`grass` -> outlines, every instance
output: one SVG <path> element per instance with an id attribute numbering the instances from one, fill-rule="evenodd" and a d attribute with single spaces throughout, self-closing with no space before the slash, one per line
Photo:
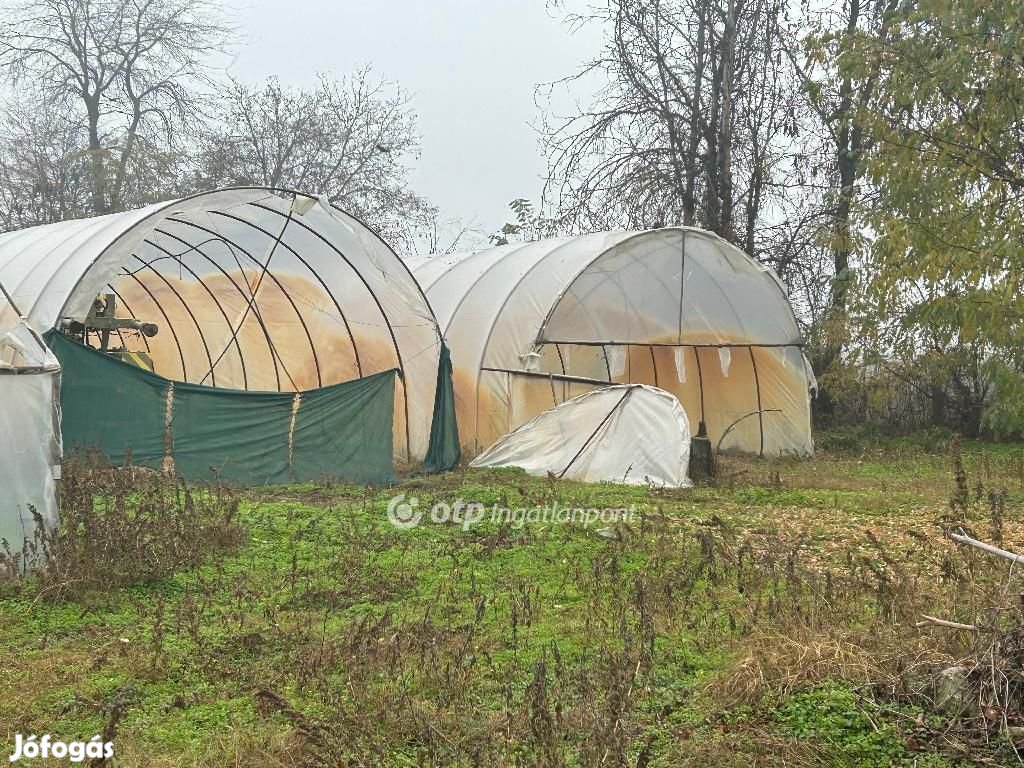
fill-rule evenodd
<path id="1" fill-rule="evenodd" d="M 55 596 L 33 580 L 0 596 L 0 741 L 12 746 L 15 733 L 48 733 L 67 741 L 113 732 L 119 766 L 468 765 L 903 765 L 1016 764 L 1010 727 L 987 727 L 933 706 L 934 672 L 981 651 L 975 635 L 912 626 L 923 611 L 971 623 L 990 609 L 998 576 L 987 559 L 956 550 L 944 534 L 953 517 L 985 538 L 996 524 L 1004 547 L 1024 551 L 1024 451 L 1020 446 L 964 445 L 969 500 L 960 508 L 949 508 L 954 483 L 947 445 L 927 435 L 925 440 L 875 441 L 868 446 L 839 444 L 813 461 L 726 459 L 718 486 L 666 491 L 531 478 L 514 470 L 468 471 L 408 480 L 389 490 L 309 484 L 259 489 L 232 500 L 230 545 L 124 583 Z M 387 501 L 398 492 L 417 498 L 421 507 L 455 498 L 505 506 L 636 507 L 638 520 L 608 526 L 479 524 L 469 529 L 429 522 L 401 531 L 387 523 Z M 1007 491 L 999 521 L 985 499 L 990 488 Z"/>

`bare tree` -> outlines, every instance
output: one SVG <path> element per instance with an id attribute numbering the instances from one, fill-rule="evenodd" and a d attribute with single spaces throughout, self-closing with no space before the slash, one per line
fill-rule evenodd
<path id="1" fill-rule="evenodd" d="M 411 250 L 416 231 L 430 227 L 435 215 L 433 208 L 410 188 L 410 161 L 419 154 L 419 137 L 407 95 L 391 83 L 374 77 L 367 67 L 340 81 L 321 74 L 315 87 L 307 90 L 284 87 L 275 77 L 256 88 L 234 81 L 221 98 L 222 112 L 206 139 L 200 166 L 208 185 L 253 184 L 300 189 L 319 194 L 345 207 L 400 245 Z"/>
<path id="2" fill-rule="evenodd" d="M 105 213 L 143 202 L 151 195 L 150 185 L 137 182 L 164 174 L 180 148 L 185 129 L 197 119 L 202 102 L 195 90 L 210 82 L 211 59 L 228 48 L 234 35 L 217 5 L 209 0 L 27 0 L 0 6 L 5 19 L 0 26 L 0 73 L 25 96 L 30 94 L 42 104 L 83 128 L 84 146 L 90 165 L 90 213 Z"/>
<path id="3" fill-rule="evenodd" d="M 856 208 L 866 195 L 861 183 L 864 170 L 862 156 L 869 146 L 871 136 L 858 116 L 871 99 L 879 81 L 879 67 L 865 67 L 857 47 L 859 38 L 866 35 L 883 40 L 890 32 L 897 0 L 850 0 L 840 6 L 804 7 L 802 16 L 791 32 L 784 47 L 798 77 L 806 110 L 804 125 L 815 138 L 805 143 L 815 173 L 823 184 L 812 208 L 818 211 L 822 223 L 818 240 L 826 248 L 831 265 L 828 305 L 819 329 L 822 335 L 816 367 L 825 370 L 840 356 L 847 333 L 846 319 L 856 241 Z"/>
<path id="4" fill-rule="evenodd" d="M 563 118 L 548 116 L 543 132 L 551 163 L 551 179 L 544 194 L 583 229 L 612 226 L 649 226 L 662 223 L 700 225 L 717 232 L 756 256 L 760 249 L 757 224 L 772 205 L 772 196 L 785 188 L 777 174 L 796 129 L 794 83 L 777 41 L 784 4 L 777 0 L 608 0 L 585 17 L 569 17 L 573 23 L 599 22 L 609 30 L 604 52 L 576 75 L 558 84 L 585 82 L 593 76 L 606 80 L 590 107 Z"/>
<path id="5" fill-rule="evenodd" d="M 83 142 L 83 132 L 65 112 L 56 110 L 45 104 L 12 101 L 7 104 L 0 121 L 0 231 L 7 231 L 87 215 L 90 197 L 90 169 Z"/>
<path id="6" fill-rule="evenodd" d="M 438 209 L 434 209 L 432 213 L 427 216 L 414 228 L 415 246 L 409 255 L 446 255 L 461 251 L 473 251 L 487 242 L 486 233 L 476 224 L 475 220 L 466 221 L 456 217 L 444 217 Z"/>

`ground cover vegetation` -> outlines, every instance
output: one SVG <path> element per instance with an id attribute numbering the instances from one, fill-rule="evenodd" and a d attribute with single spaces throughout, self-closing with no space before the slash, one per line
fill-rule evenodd
<path id="1" fill-rule="evenodd" d="M 113 737 L 119 765 L 629 765 L 1012 765 L 1023 738 L 1021 593 L 1009 562 L 954 543 L 948 535 L 961 530 L 1006 549 L 1024 549 L 1024 451 L 1019 445 L 961 442 L 933 432 L 899 440 L 829 432 L 815 461 L 723 459 L 717 484 L 675 491 L 530 479 L 518 471 L 469 471 L 406 479 L 396 488 L 375 490 L 341 484 L 285 486 L 253 491 L 189 487 L 146 470 L 106 467 L 82 456 L 66 470 L 64 525 L 58 533 L 3 556 L 6 573 L 0 605 L 0 722 L 10 743 L 15 732 Z M 456 498 L 503 506 L 636 507 L 634 521 L 604 526 L 480 523 L 472 528 L 428 523 L 402 531 L 388 523 L 385 506 L 397 491 L 426 505 Z M 33 577 L 17 578 L 22 558 L 47 547 L 54 555 Z M 927 622 L 925 616 L 973 627 L 961 630 Z"/>

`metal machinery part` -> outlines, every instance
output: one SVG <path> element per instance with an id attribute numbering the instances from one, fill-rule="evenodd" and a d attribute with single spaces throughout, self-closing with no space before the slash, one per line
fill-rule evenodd
<path id="1" fill-rule="evenodd" d="M 154 365 L 149 354 L 143 351 L 129 351 L 124 343 L 126 334 L 151 338 L 157 335 L 159 328 L 156 324 L 143 322 L 133 318 L 116 318 L 116 298 L 114 294 L 108 293 L 97 296 L 85 320 L 79 321 L 72 318 L 64 318 L 61 323 L 61 330 L 66 336 L 89 346 L 90 338 L 95 338 L 99 351 L 152 372 Z M 119 345 L 111 347 L 111 335 L 116 334 Z"/>

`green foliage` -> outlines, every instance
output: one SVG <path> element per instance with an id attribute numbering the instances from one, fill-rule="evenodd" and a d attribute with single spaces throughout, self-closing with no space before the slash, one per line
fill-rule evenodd
<path id="1" fill-rule="evenodd" d="M 513 216 L 513 221 L 505 223 L 497 233 L 491 234 L 488 238 L 492 245 L 498 246 L 507 245 L 513 242 L 529 242 L 558 235 L 566 228 L 566 217 L 560 217 L 548 218 L 537 212 L 532 202 L 524 198 L 517 198 L 508 204 Z"/>
<path id="2" fill-rule="evenodd" d="M 55 531 L 48 531 L 37 513 L 34 536 L 19 548 L 0 540 L 0 585 L 9 580 L 17 590 L 27 587 L 38 591 L 38 597 L 53 602 L 108 596 L 127 586 L 157 582 L 176 572 L 193 569 L 214 555 L 232 552 L 244 539 L 244 532 L 237 522 L 239 497 L 224 485 L 211 488 L 189 485 L 172 476 L 141 467 L 113 467 L 105 457 L 79 453 L 64 462 L 61 487 L 61 525 Z"/>
<path id="3" fill-rule="evenodd" d="M 953 369 L 973 364 L 977 381 L 996 376 L 1000 387 L 996 405 L 984 416 L 990 427 L 1003 432 L 1024 427 L 1024 412 L 1010 400 L 1024 368 L 1024 149 L 1020 139 L 1024 126 L 1024 73 L 1019 62 L 1024 20 L 1016 0 L 952 4 L 929 0 L 894 10 L 887 34 L 858 36 L 847 53 L 860 69 L 878 69 L 878 87 L 855 119 L 872 138 L 863 158 L 873 197 L 863 225 L 873 233 L 864 264 L 866 295 L 861 317 L 893 355 L 907 359 L 908 352 L 923 361 L 922 382 L 943 383 L 953 379 Z"/>
<path id="4" fill-rule="evenodd" d="M 507 245 L 514 238 L 520 235 L 527 227 L 534 216 L 533 204 L 525 198 L 516 198 L 509 205 L 514 217 L 514 221 L 505 223 L 498 233 L 489 236 L 490 242 L 496 246 Z"/>
<path id="5" fill-rule="evenodd" d="M 514 471 L 462 471 L 409 479 L 393 490 L 299 483 L 246 492 L 235 520 L 245 529 L 245 540 L 213 557 L 186 559 L 140 583 L 111 587 L 100 602 L 38 600 L 37 584 L 0 599 L 0 675 L 8 695 L 0 700 L 0 720 L 14 732 L 90 736 L 117 716 L 118 760 L 123 765 L 601 765 L 907 765 L 915 712 L 893 715 L 891 692 L 903 684 L 904 667 L 891 665 L 913 649 L 916 671 L 927 664 L 921 644 L 957 643 L 952 632 L 923 637 L 912 623 L 925 608 L 958 619 L 971 619 L 956 582 L 936 577 L 946 544 L 926 520 L 947 511 L 949 456 L 924 454 L 910 443 L 881 440 L 856 452 L 815 461 L 722 459 L 726 470 L 720 486 L 673 490 L 553 481 Z M 429 504 L 458 497 L 487 504 L 637 507 L 641 519 L 602 533 L 574 525 L 533 525 L 518 529 L 490 521 L 472 529 L 429 523 L 398 531 L 386 521 L 388 498 L 400 492 Z M 1021 456 L 971 443 L 962 456 L 966 474 L 1012 484 L 1007 511 L 1020 499 Z M 917 755 L 919 766 L 945 765 L 934 755 L 949 746 L 936 737 Z M 970 504 L 963 513 L 975 529 L 989 522 L 984 505 Z M 116 526 L 104 525 L 93 544 L 121 543 Z M 855 700 L 849 680 L 879 682 Z M 148 496 L 155 473 L 137 477 L 139 498 Z M 167 508 L 172 521 L 189 513 Z M 930 734 L 948 731 L 944 720 Z"/>
<path id="6" fill-rule="evenodd" d="M 847 4 L 835 23 L 830 16 L 809 20 L 803 37 L 805 57 L 797 64 L 805 97 L 838 148 L 836 173 L 842 178 L 829 193 L 836 207 L 825 245 L 834 250 L 849 246 L 852 269 L 836 275 L 832 286 L 845 295 L 847 313 L 817 324 L 808 336 L 813 348 L 823 338 L 841 339 L 844 351 L 841 367 L 820 378 L 828 399 L 821 405 L 835 423 L 857 423 L 867 417 L 897 431 L 928 425 L 952 427 L 966 434 L 1016 435 L 1024 426 L 1020 394 L 1024 389 L 1024 148 L 1024 74 L 1019 53 L 1024 34 L 1024 19 L 1015 0 L 952 4 L 927 0 L 911 3 Z"/>
<path id="7" fill-rule="evenodd" d="M 878 425 L 870 422 L 858 425 L 819 431 L 815 433 L 815 444 L 816 448 L 832 453 L 853 453 L 861 451 L 865 448 L 874 446 L 878 444 L 880 437 Z"/>
<path id="8" fill-rule="evenodd" d="M 986 362 L 986 368 L 991 377 L 993 385 L 993 395 L 989 406 L 983 415 L 983 425 L 995 435 L 999 437 L 1018 436 L 1024 428 L 1024 379 L 1019 370 L 1010 363 L 994 358 Z"/>
<path id="9" fill-rule="evenodd" d="M 895 766 L 899 765 L 918 766 L 939 764 L 908 750 L 903 738 L 892 723 L 870 711 L 873 707 L 868 699 L 859 696 L 850 688 L 840 685 L 827 685 L 795 695 L 778 708 L 775 717 L 796 738 L 826 742 L 832 745 L 830 765 L 864 767 L 884 765 Z"/>

